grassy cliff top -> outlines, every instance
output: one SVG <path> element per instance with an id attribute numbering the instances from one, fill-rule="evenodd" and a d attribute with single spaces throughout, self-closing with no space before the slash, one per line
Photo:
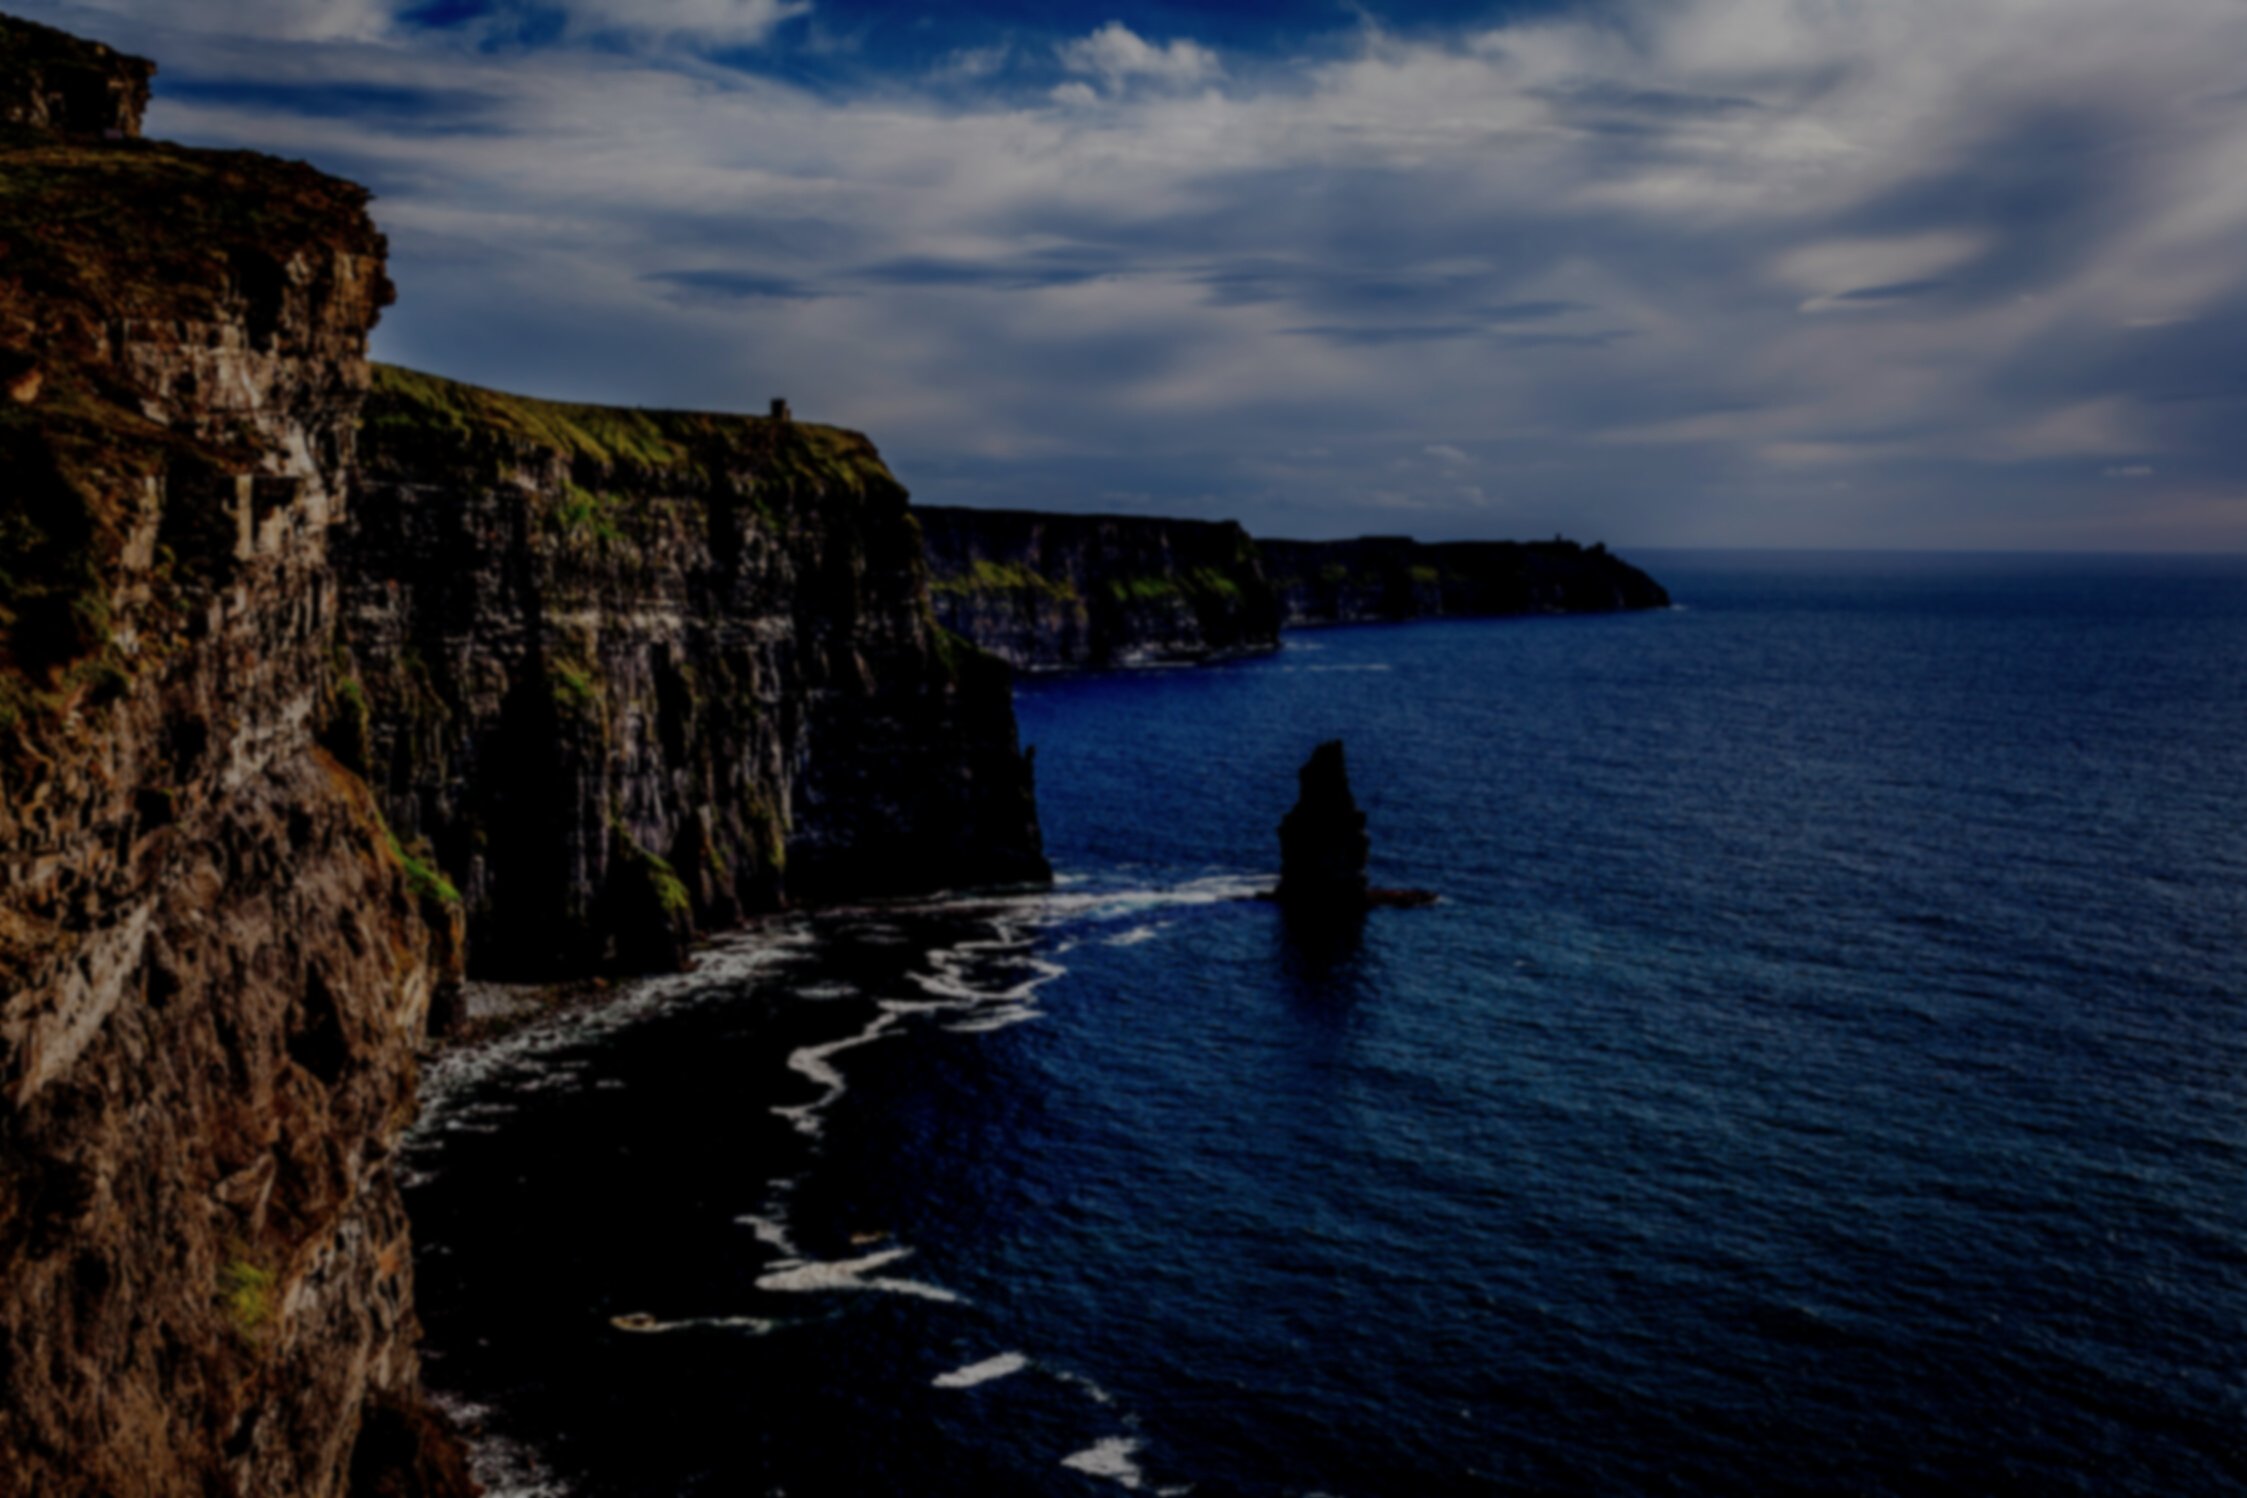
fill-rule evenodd
<path id="1" fill-rule="evenodd" d="M 246 289 L 245 281 L 309 248 L 379 258 L 386 246 L 366 215 L 367 190 L 303 165 L 253 153 L 207 151 L 143 142 L 73 142 L 17 126 L 0 131 L 0 274 L 33 305 L 0 309 L 33 316 L 70 309 L 101 318 L 124 316 L 198 320 L 218 313 Z M 0 339 L 17 331 L 0 326 Z"/>
<path id="2" fill-rule="evenodd" d="M 834 483 L 860 493 L 897 484 L 871 442 L 861 434 L 833 427 L 747 415 L 608 406 L 554 401 L 501 392 L 391 365 L 376 364 L 365 417 L 362 455 L 370 471 L 396 477 L 432 478 L 431 465 L 470 460 L 485 449 L 542 449 L 575 467 L 613 474 L 687 475 L 710 471 L 745 471 L 775 478 L 799 477 Z"/>

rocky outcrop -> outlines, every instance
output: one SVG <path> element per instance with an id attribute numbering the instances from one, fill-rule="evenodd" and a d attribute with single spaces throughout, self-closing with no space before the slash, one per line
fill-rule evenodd
<path id="1" fill-rule="evenodd" d="M 907 496 L 861 435 L 787 419 L 610 409 L 530 400 L 379 366 L 368 410 L 354 512 L 335 540 L 352 717 L 335 750 L 366 767 L 402 840 L 458 885 L 478 972 L 523 977 L 676 965 L 690 934 L 784 902 L 1046 880 L 1028 763 L 1018 750 L 1008 668 L 938 626 Z"/>
<path id="2" fill-rule="evenodd" d="M 1367 870 L 1370 847 L 1366 816 L 1358 807 L 1350 787 L 1342 740 L 1320 743 L 1298 773 L 1299 797 L 1279 826 L 1283 869 L 1278 887 L 1260 897 L 1278 902 L 1298 933 L 1317 932 L 1322 938 L 1346 934 L 1335 922 L 1350 924 L 1373 908 L 1416 908 L 1437 903 L 1438 896 L 1429 890 L 1370 887 Z"/>
<path id="3" fill-rule="evenodd" d="M 1367 537 L 1353 540 L 1312 542 L 1267 540 L 1257 543 L 1287 626 L 1403 620 L 1422 617 L 1605 612 L 1669 607 L 1667 591 L 1644 572 L 1609 553 L 1602 544 L 1584 547 L 1572 541 L 1423 543 L 1404 537 Z"/>
<path id="4" fill-rule="evenodd" d="M 139 136 L 155 64 L 35 23 L 0 16 L 0 123 L 66 135 L 125 139 Z"/>
<path id="5" fill-rule="evenodd" d="M 1342 741 L 1320 743 L 1299 772 L 1299 798 L 1279 826 L 1283 871 L 1274 897 L 1292 912 L 1313 913 L 1363 911 L 1368 901 L 1367 862 L 1370 848 L 1365 815 L 1358 807 L 1349 785 Z"/>
<path id="6" fill-rule="evenodd" d="M 1276 648 L 1280 614 L 1252 542 L 1237 523 L 930 507 L 915 510 L 925 538 L 938 618 L 945 626 L 1022 670 L 1098 668 L 1207 660 Z"/>
<path id="7" fill-rule="evenodd" d="M 390 1152 L 413 1109 L 414 1046 L 453 957 L 451 913 L 414 886 L 364 782 L 315 743 L 315 726 L 333 695 L 327 532 L 339 509 L 365 373 L 364 338 L 390 292 L 363 192 L 296 165 L 98 137 L 135 132 L 149 65 L 0 20 L 0 378 L 0 1205 L 0 1472 L 10 1493 L 332 1495 L 411 1465 L 429 1493 L 456 1491 L 457 1465 L 419 1406 L 409 1247 Z"/>

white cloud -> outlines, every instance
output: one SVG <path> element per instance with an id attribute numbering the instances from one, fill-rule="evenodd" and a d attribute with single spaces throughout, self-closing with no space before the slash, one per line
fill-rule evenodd
<path id="1" fill-rule="evenodd" d="M 370 40 L 389 30 L 394 7 L 388 0 L 229 0 L 223 5 L 194 5 L 183 15 L 167 13 L 168 8 L 141 0 L 77 0 L 90 9 L 131 16 L 148 16 L 170 24 L 249 37 L 302 41 Z M 79 21 L 79 30 L 99 30 Z"/>
<path id="2" fill-rule="evenodd" d="M 170 75 L 357 84 L 478 99 L 477 128 L 450 131 L 158 91 L 160 131 L 325 160 L 375 180 L 404 298 L 377 334 L 382 354 L 544 394 L 755 409 L 784 392 L 804 415 L 866 426 L 926 498 L 1071 504 L 1118 485 L 1163 505 L 1235 508 L 1277 534 L 1365 525 L 1365 505 L 1409 503 L 1485 525 L 1468 481 L 1504 497 L 1506 524 L 1524 534 L 1595 530 L 1626 544 L 1932 542 L 1954 535 L 2038 545 L 2037 519 L 2078 502 L 2087 545 L 2165 504 L 2227 545 L 2247 546 L 2240 506 L 2179 506 L 2180 478 L 2247 493 L 2247 462 L 2216 331 L 2247 312 L 2247 102 L 2232 102 L 2247 13 L 2235 0 L 1982 0 L 1970 22 L 1954 1 L 1618 0 L 1599 14 L 1420 40 L 1367 30 L 1347 52 L 1226 72 L 1209 48 L 1108 26 L 1061 49 L 1071 78 L 1047 96 L 959 87 L 1004 62 L 960 56 L 951 76 L 813 92 L 643 47 L 635 58 L 575 47 L 492 57 L 406 34 L 369 48 L 210 42 Z M 591 0 L 572 14 L 648 34 L 770 39 L 794 4 Z M 381 6 L 305 0 L 293 35 L 373 36 Z M 103 0 L 171 28 L 234 29 L 235 8 Z M 1432 480 L 1426 493 L 1398 495 L 1400 456 Z M 1837 474 L 1854 483 L 1849 508 L 1819 497 Z M 41 19 L 69 20 L 59 0 L 28 0 Z M 691 299 L 662 274 L 703 275 Z"/>
<path id="3" fill-rule="evenodd" d="M 813 6 L 806 0 L 566 0 L 571 29 L 581 32 L 606 31 L 711 44 L 754 45 L 763 43 L 783 23 L 811 13 Z"/>
<path id="4" fill-rule="evenodd" d="M 1010 43 L 1001 42 L 983 47 L 954 49 L 930 74 L 933 81 L 950 83 L 968 82 L 992 77 L 1002 71 L 1013 58 L 1014 48 Z"/>
<path id="5" fill-rule="evenodd" d="M 1068 43 L 1060 49 L 1060 60 L 1067 71 L 1101 78 L 1112 90 L 1141 79 L 1176 88 L 1188 87 L 1222 77 L 1223 69 L 1216 53 L 1188 39 L 1180 38 L 1158 46 L 1145 40 L 1119 22 L 1112 21 L 1090 34 Z"/>
<path id="6" fill-rule="evenodd" d="M 1882 292 L 1932 281 L 1971 259 L 1988 245 L 1988 234 L 1975 230 L 1941 229 L 1891 237 L 1817 241 L 1785 251 L 1772 266 L 1776 276 L 1814 295 L 1800 305 L 1802 311 L 1821 311 L 1849 305 L 1852 295 L 1864 302 L 1882 300 Z"/>

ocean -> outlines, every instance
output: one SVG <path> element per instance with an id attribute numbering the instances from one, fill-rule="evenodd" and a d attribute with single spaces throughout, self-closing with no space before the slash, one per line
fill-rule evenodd
<path id="1" fill-rule="evenodd" d="M 697 970 L 437 1063 L 406 1156 L 431 1383 L 484 1427 L 486 1468 L 511 1495 L 1193 1495 L 2238 1493 L 2247 1473 L 2247 559 L 1646 553 L 1681 607 L 1653 615 L 1421 622 L 1292 633 L 1278 655 L 1200 668 L 1026 681 L 1017 700 L 1060 885 L 1048 895 L 952 898 L 774 918 L 715 944 Z M 1433 908 L 1373 912 L 1360 929 L 1292 930 L 1264 903 L 1296 769 L 1319 740 L 1343 738 L 1381 883 L 1438 891 Z"/>

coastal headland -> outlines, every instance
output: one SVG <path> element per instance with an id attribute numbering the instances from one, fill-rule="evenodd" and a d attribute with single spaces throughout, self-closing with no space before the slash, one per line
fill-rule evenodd
<path id="1" fill-rule="evenodd" d="M 0 19 L 0 1012 L 0 1467 L 23 1492 L 290 1495 L 468 1492 L 459 1446 L 422 1394 L 411 1246 L 393 1154 L 415 1111 L 416 1054 L 467 973 L 564 979 L 678 967 L 697 934 L 785 904 L 1047 880 L 1029 760 L 1018 746 L 1008 666 L 1114 665 L 1270 648 L 1284 623 L 1652 605 L 1660 588 L 1597 548 L 1255 543 L 1235 526 L 914 509 L 866 437 L 793 419 L 564 406 L 369 364 L 367 337 L 394 294 L 365 190 L 300 164 L 140 139 L 153 65 L 33 24 Z"/>

